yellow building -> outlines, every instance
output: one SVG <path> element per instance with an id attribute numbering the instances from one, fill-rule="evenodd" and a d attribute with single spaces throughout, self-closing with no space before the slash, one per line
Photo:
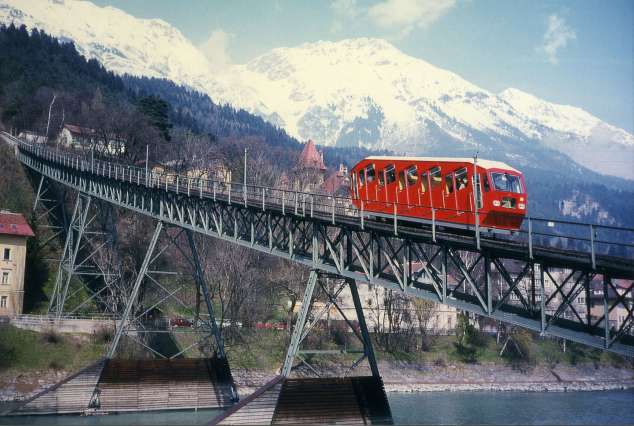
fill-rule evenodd
<path id="1" fill-rule="evenodd" d="M 35 235 L 25 219 L 21 214 L 13 213 L 5 211 L 0 211 L 0 316 L 12 316 L 21 314 L 23 308 L 25 267 L 27 238 Z"/>

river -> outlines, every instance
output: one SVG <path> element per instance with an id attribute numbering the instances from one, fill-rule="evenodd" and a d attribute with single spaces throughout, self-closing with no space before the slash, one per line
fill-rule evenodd
<path id="1" fill-rule="evenodd" d="M 388 393 L 395 424 L 472 424 L 495 425 L 519 424 L 528 425 L 605 425 L 634 424 L 634 390 L 618 391 L 550 393 L 495 392 L 437 392 L 415 393 Z M 87 417 L 77 416 L 50 416 L 0 417 L 0 425 L 114 425 L 176 425 L 204 425 L 219 411 L 209 410 L 200 410 L 196 412 L 190 411 L 142 413 Z"/>

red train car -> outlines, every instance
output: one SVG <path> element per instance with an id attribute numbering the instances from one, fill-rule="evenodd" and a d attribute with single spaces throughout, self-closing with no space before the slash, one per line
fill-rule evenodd
<path id="1" fill-rule="evenodd" d="M 375 156 L 360 161 L 351 171 L 351 195 L 353 204 L 367 215 L 391 217 L 395 214 L 409 218 L 413 221 L 426 222 L 435 221 L 442 225 L 470 229 L 475 227 L 477 210 L 479 226 L 485 229 L 519 230 L 526 212 L 527 200 L 526 187 L 522 173 L 502 162 L 469 158 L 401 157 Z"/>

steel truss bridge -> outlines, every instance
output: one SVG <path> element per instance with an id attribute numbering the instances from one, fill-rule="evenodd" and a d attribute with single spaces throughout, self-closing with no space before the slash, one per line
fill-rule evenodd
<path id="1" fill-rule="evenodd" d="M 527 219 L 525 228 L 515 235 L 499 235 L 477 231 L 469 233 L 440 226 L 436 223 L 414 224 L 404 217 L 374 218 L 351 207 L 348 199 L 251 185 L 225 183 L 172 174 L 156 174 L 147 169 L 54 150 L 14 139 L 19 160 L 46 181 L 54 182 L 79 193 L 71 227 L 85 220 L 85 204 L 92 200 L 101 201 L 153 218 L 158 224 L 147 253 L 152 252 L 162 226 L 167 225 L 209 236 L 303 264 L 316 273 L 329 274 L 357 283 L 381 286 L 551 336 L 563 338 L 628 356 L 634 356 L 634 308 L 632 304 L 634 288 L 634 229 L 610 227 L 540 219 Z M 60 282 L 56 289 L 54 310 L 61 316 L 64 308 L 65 286 Z M 617 308 L 626 313 L 616 327 L 610 317 Z M 310 302 L 314 285 L 309 285 L 305 298 Z M 549 231 L 554 229 L 576 229 L 568 234 Z M 130 296 L 133 300 L 140 284 L 139 278 Z M 585 297 L 585 304 L 574 303 L 579 296 Z M 73 252 L 64 256 L 72 262 Z M 132 309 L 128 303 L 124 316 Z"/>
<path id="2" fill-rule="evenodd" d="M 38 184 L 36 203 L 43 216 L 54 217 L 53 236 L 64 235 L 64 246 L 48 314 L 59 319 L 72 315 L 89 302 L 97 301 L 119 321 L 106 360 L 116 357 L 123 335 L 135 340 L 158 357 L 173 359 L 196 345 L 165 355 L 151 348 L 141 336 L 150 332 L 145 314 L 180 291 L 164 288 L 155 275 L 160 272 L 152 266 L 167 248 L 160 245 L 161 238 L 176 247 L 191 266 L 194 285 L 205 302 L 207 319 L 200 324 L 206 340 L 213 343 L 215 357 L 228 369 L 222 337 L 215 320 L 212 300 L 208 293 L 195 236 L 208 236 L 302 264 L 311 270 L 280 377 L 288 378 L 297 358 L 310 367 L 304 355 L 338 352 L 301 349 L 310 331 L 332 306 L 337 308 L 363 346 L 351 369 L 366 359 L 373 377 L 380 382 L 369 387 L 382 386 L 357 284 L 373 285 L 443 304 L 504 323 L 629 356 L 634 356 L 634 229 L 529 218 L 515 235 L 495 234 L 475 227 L 469 230 L 449 228 L 432 220 L 420 224 L 401 216 L 375 217 L 353 208 L 347 198 L 201 179 L 175 174 L 155 173 L 148 169 L 26 143 L 5 133 L 0 136 L 15 147 L 17 157 L 32 173 Z M 155 224 L 140 270 L 127 283 L 120 273 L 112 211 L 119 207 L 151 218 Z M 337 296 L 347 287 L 350 291 L 359 326 L 355 327 L 338 306 Z M 101 280 L 88 289 L 88 298 L 71 307 L 82 281 Z M 66 218 L 63 192 L 77 193 L 72 216 Z M 320 290 L 328 297 L 320 312 L 314 313 L 312 303 Z M 93 379 L 84 407 L 95 407 L 97 392 Z M 229 371 L 230 385 L 224 399 L 236 401 L 237 395 Z M 297 386 L 275 380 L 261 395 L 284 386 Z M 380 418 L 389 418 L 389 407 L 383 398 Z M 335 278 L 335 288 L 323 285 L 324 278 Z M 159 332 L 168 333 L 167 328 L 159 326 Z M 154 300 L 147 302 L 150 294 L 156 293 Z M 95 370 L 98 378 L 103 365 Z"/>

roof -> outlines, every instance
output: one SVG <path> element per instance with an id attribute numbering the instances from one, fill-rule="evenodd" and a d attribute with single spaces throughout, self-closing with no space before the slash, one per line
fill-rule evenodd
<path id="1" fill-rule="evenodd" d="M 325 192 L 329 194 L 333 194 L 339 190 L 342 187 L 346 185 L 346 177 L 341 175 L 337 172 L 331 174 L 328 178 L 324 180 L 322 188 Z"/>
<path id="2" fill-rule="evenodd" d="M 29 237 L 34 236 L 34 233 L 23 215 L 5 211 L 0 211 L 0 235 L 11 235 Z"/>
<path id="3" fill-rule="evenodd" d="M 311 168 L 321 170 L 326 170 L 326 166 L 324 165 L 322 155 L 318 151 L 313 141 L 312 140 L 308 140 L 303 149 L 298 161 L 298 168 Z"/>
<path id="4" fill-rule="evenodd" d="M 473 164 L 474 158 L 443 157 L 433 157 L 401 156 L 372 156 L 365 159 L 368 160 L 379 160 L 410 161 L 419 162 L 417 161 L 438 162 L 457 162 Z M 515 172 L 520 173 L 519 171 L 503 162 L 483 159 L 477 159 L 478 166 L 488 169 L 494 168 L 505 169 Z"/>
<path id="5" fill-rule="evenodd" d="M 71 133 L 78 134 L 90 134 L 95 133 L 95 130 L 93 129 L 77 126 L 79 125 L 68 124 L 64 124 L 64 128 L 68 129 Z"/>

